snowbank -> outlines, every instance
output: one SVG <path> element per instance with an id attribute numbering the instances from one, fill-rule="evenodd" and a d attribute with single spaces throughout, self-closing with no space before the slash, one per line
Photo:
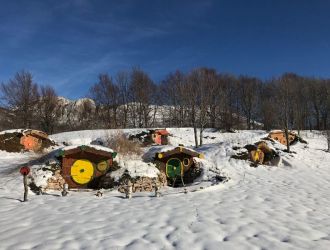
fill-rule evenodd
<path id="1" fill-rule="evenodd" d="M 110 176 L 116 181 L 118 181 L 124 174 L 125 173 L 129 174 L 131 178 L 143 177 L 156 178 L 157 178 L 160 173 L 158 169 L 153 165 L 155 164 L 142 162 L 141 160 L 127 160 L 125 161 L 119 161 L 119 163 L 118 163 L 121 168 L 113 172 L 111 172 Z"/>

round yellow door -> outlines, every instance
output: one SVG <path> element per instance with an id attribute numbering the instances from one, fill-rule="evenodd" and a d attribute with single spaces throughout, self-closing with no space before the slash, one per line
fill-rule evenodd
<path id="1" fill-rule="evenodd" d="M 73 165 L 71 167 L 71 176 L 74 181 L 78 184 L 82 184 L 80 185 L 86 184 L 91 181 L 92 177 L 93 179 L 94 169 L 93 164 L 89 161 L 84 159 L 80 159 L 80 160 L 75 161 Z"/>

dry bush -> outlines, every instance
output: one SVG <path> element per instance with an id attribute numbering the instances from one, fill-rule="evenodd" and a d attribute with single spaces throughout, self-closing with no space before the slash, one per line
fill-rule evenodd
<path id="1" fill-rule="evenodd" d="M 136 155 L 140 155 L 142 154 L 142 150 L 140 144 L 137 142 L 129 140 L 128 139 L 121 131 L 119 131 L 115 134 L 108 134 L 105 141 L 106 146 L 114 150 L 120 154 L 123 155 L 131 155 L 135 154 Z"/>

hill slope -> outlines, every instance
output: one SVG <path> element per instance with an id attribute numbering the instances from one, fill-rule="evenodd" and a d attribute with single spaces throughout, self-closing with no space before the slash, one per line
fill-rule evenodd
<path id="1" fill-rule="evenodd" d="M 115 191 L 105 191 L 103 198 L 96 197 L 92 192 L 70 193 L 69 197 L 59 197 L 57 193 L 40 196 L 31 195 L 28 203 L 19 202 L 22 192 L 21 178 L 17 172 L 10 173 L 6 170 L 17 168 L 15 164 L 35 156 L 30 154 L 11 154 L 0 151 L 0 214 L 0 244 L 2 249 L 103 249 L 127 247 L 129 249 L 296 249 L 328 249 L 330 242 L 330 202 L 328 198 L 330 193 L 330 154 L 323 151 L 326 147 L 326 139 L 316 133 L 302 133 L 309 145 L 299 144 L 292 147 L 293 154 L 281 153 L 283 161 L 279 167 L 266 167 L 250 168 L 248 162 L 230 159 L 234 145 L 243 146 L 248 143 L 254 143 L 266 134 L 264 131 L 241 131 L 235 134 L 214 132 L 210 130 L 205 133 L 205 145 L 200 149 L 214 165 L 214 169 L 221 169 L 231 177 L 231 182 L 209 187 L 199 191 L 184 194 L 181 189 L 165 189 L 161 198 L 154 198 L 151 193 L 136 193 L 131 200 L 122 199 L 123 195 Z M 63 133 L 51 136 L 55 140 L 68 142 L 72 144 L 88 143 L 92 140 L 116 131 L 96 130 Z M 192 129 L 169 129 L 173 136 L 169 139 L 173 145 L 182 143 L 188 146 L 193 145 Z M 125 130 L 127 134 L 133 131 Z"/>

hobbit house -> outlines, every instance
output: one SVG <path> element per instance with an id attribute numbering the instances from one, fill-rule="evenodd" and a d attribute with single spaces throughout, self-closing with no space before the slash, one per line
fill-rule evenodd
<path id="1" fill-rule="evenodd" d="M 175 186 L 181 184 L 183 185 L 187 183 L 191 183 L 200 175 L 202 170 L 200 164 L 193 158 L 204 158 L 203 155 L 193 150 L 183 147 L 177 147 L 169 151 L 160 152 L 156 153 L 154 159 L 157 167 L 161 172 L 165 173 L 168 180 L 168 184 Z"/>
<path id="2" fill-rule="evenodd" d="M 59 157 L 61 160 L 61 174 L 70 188 L 99 188 L 99 183 L 101 178 L 108 172 L 112 170 L 113 166 L 113 159 L 116 157 L 117 153 L 107 147 L 91 145 L 82 145 L 80 146 L 71 146 L 63 148 L 60 152 Z"/>

